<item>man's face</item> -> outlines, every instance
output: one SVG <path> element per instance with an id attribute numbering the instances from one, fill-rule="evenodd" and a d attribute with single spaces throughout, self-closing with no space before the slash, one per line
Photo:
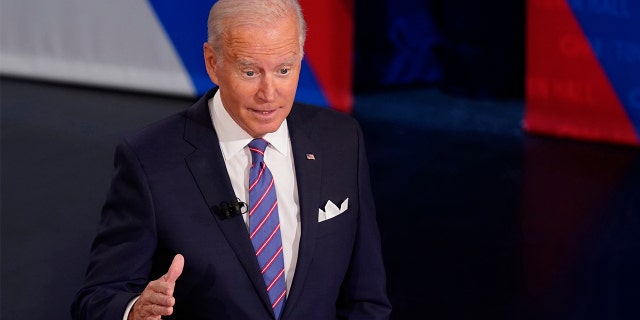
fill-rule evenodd
<path id="1" fill-rule="evenodd" d="M 216 53 L 208 43 L 203 46 L 207 71 L 212 81 L 218 85 L 222 103 L 227 111 L 237 124 L 253 137 L 261 137 L 278 129 L 291 110 L 295 95 L 299 77 L 302 55 L 295 18 L 289 17 L 271 26 L 260 28 L 252 26 L 245 26 L 234 29 L 224 35 L 222 52 Z M 216 54 L 222 54 L 222 62 L 218 64 Z"/>

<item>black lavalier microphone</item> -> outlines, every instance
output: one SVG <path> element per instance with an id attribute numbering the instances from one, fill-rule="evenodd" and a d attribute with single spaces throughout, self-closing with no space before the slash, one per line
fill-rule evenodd
<path id="1" fill-rule="evenodd" d="M 246 213 L 247 209 L 247 203 L 243 202 L 236 198 L 229 202 L 223 201 L 218 205 L 211 208 L 213 212 L 217 214 L 223 219 L 228 218 Z M 243 210 L 244 207 L 244 212 Z"/>

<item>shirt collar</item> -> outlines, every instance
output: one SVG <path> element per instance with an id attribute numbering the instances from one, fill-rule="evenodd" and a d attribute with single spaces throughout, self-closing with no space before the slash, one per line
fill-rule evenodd
<path id="1" fill-rule="evenodd" d="M 220 97 L 220 91 L 218 90 L 208 103 L 213 125 L 218 137 L 223 156 L 225 161 L 233 157 L 244 149 L 253 138 L 234 121 L 224 107 Z M 286 156 L 289 156 L 290 148 L 287 120 L 285 119 L 279 128 L 275 132 L 266 134 L 263 138 L 268 141 L 275 150 Z"/>

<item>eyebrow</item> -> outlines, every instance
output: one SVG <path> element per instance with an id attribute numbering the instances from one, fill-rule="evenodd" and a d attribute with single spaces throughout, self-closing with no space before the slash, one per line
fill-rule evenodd
<path id="1" fill-rule="evenodd" d="M 254 66 L 255 64 L 255 62 L 248 59 L 242 58 L 237 61 L 238 66 L 239 65 L 245 67 L 250 66 Z"/>
<path id="2" fill-rule="evenodd" d="M 236 63 L 242 67 L 252 67 L 256 66 L 256 62 L 250 59 L 244 58 L 239 58 Z M 292 56 L 281 63 L 278 65 L 283 65 L 294 64 L 297 58 L 298 58 L 296 54 L 293 54 Z"/>
<path id="3" fill-rule="evenodd" d="M 293 55 L 292 57 L 284 61 L 282 64 L 291 64 L 295 63 L 295 62 L 298 58 L 298 56 L 297 55 Z"/>

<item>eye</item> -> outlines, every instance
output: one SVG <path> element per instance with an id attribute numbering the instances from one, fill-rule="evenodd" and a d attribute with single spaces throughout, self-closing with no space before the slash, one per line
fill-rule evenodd
<path id="1" fill-rule="evenodd" d="M 250 77 L 251 77 L 255 76 L 255 72 L 253 71 L 246 71 L 245 74 L 245 76 Z"/>
<path id="2" fill-rule="evenodd" d="M 285 75 L 289 73 L 290 69 L 286 68 L 281 68 L 279 71 L 281 75 Z"/>

